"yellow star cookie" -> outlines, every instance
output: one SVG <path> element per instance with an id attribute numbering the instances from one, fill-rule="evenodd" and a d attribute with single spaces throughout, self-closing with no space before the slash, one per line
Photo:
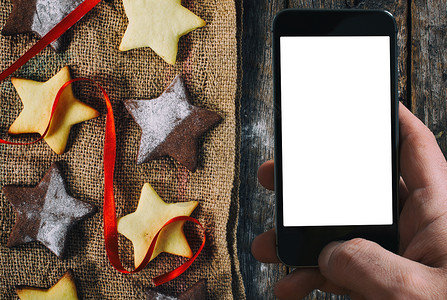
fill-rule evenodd
<path id="1" fill-rule="evenodd" d="M 181 5 L 181 0 L 123 0 L 124 8 L 129 20 L 129 24 L 118 50 L 125 51 L 136 48 L 145 47 L 149 47 L 169 64 L 175 64 L 177 54 L 179 38 L 197 28 L 205 25 L 206 22 Z"/>
<path id="2" fill-rule="evenodd" d="M 169 204 L 164 202 L 153 189 L 150 184 L 146 183 L 143 187 L 137 209 L 134 213 L 129 214 L 123 217 L 118 220 L 118 232 L 122 234 L 133 243 L 135 266 L 136 267 L 141 263 L 145 256 L 155 235 L 166 222 L 171 219 L 178 216 L 189 216 L 198 205 L 198 201 L 182 202 Z M 160 252 L 165 252 L 186 257 L 191 257 L 192 253 L 183 231 L 184 220 L 167 225 L 160 233 L 152 255 L 151 260 L 155 258 Z"/>
<path id="3" fill-rule="evenodd" d="M 66 66 L 59 71 L 54 77 L 45 82 L 38 82 L 26 79 L 10 78 L 19 95 L 24 106 L 22 111 L 9 129 L 9 134 L 36 133 L 43 134 L 48 124 L 50 118 L 52 106 L 57 93 L 64 83 L 71 79 L 68 66 Z M 61 96 L 52 119 L 49 130 L 44 139 L 47 143 L 58 155 L 64 152 L 71 127 L 75 124 L 97 117 L 99 114 L 96 110 L 81 102 L 74 97 L 71 86 L 68 86 L 63 92 Z"/>
<path id="4" fill-rule="evenodd" d="M 16 292 L 21 300 L 62 300 L 60 299 L 69 300 L 78 300 L 76 288 L 72 274 L 69 269 L 63 276 L 55 285 L 48 289 L 36 288 L 34 287 L 20 286 L 16 288 Z"/>

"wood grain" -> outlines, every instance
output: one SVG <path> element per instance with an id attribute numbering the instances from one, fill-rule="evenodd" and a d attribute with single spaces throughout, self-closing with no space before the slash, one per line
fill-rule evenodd
<path id="1" fill-rule="evenodd" d="M 443 0 L 433 1 L 417 0 L 412 2 L 411 11 L 411 30 L 412 34 L 411 41 L 411 55 L 412 59 L 411 68 L 411 100 L 412 110 L 433 132 L 444 154 L 447 155 L 447 113 L 446 109 L 447 93 L 447 1 Z"/>
<path id="2" fill-rule="evenodd" d="M 243 75 L 242 81 L 241 116 L 241 164 L 240 209 L 238 235 L 238 255 L 241 266 L 241 271 L 245 286 L 247 299 L 274 299 L 273 289 L 274 283 L 285 275 L 287 270 L 284 266 L 263 264 L 256 261 L 251 254 L 250 245 L 255 236 L 274 227 L 274 212 L 275 202 L 273 193 L 264 189 L 257 181 L 257 170 L 260 164 L 269 159 L 273 159 L 273 102 L 271 61 L 272 57 L 271 44 L 271 26 L 273 18 L 286 5 L 281 1 L 254 1 L 246 0 L 243 5 L 242 61 Z"/>

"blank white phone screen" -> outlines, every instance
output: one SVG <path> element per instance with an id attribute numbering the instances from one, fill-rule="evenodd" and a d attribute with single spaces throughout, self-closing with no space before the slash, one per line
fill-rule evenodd
<path id="1" fill-rule="evenodd" d="M 284 226 L 386 225 L 392 224 L 392 149 L 391 126 L 390 48 L 390 38 L 385 36 L 325 37 L 287 37 L 280 37 L 281 114 L 283 175 L 283 216 Z"/>

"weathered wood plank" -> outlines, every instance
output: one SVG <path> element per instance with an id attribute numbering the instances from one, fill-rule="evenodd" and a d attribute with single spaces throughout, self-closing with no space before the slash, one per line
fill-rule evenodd
<path id="1" fill-rule="evenodd" d="M 285 2 L 278 0 L 272 1 L 243 1 L 242 65 L 243 71 L 242 84 L 241 115 L 241 159 L 240 212 L 238 232 L 238 255 L 240 262 L 242 275 L 246 289 L 246 299 L 274 299 L 273 289 L 274 283 L 285 275 L 288 269 L 283 266 L 274 264 L 270 265 L 257 262 L 253 257 L 250 250 L 251 243 L 255 236 L 274 227 L 274 210 L 275 202 L 273 193 L 265 190 L 257 181 L 257 169 L 262 162 L 273 158 L 273 105 L 271 57 L 271 23 L 276 13 L 285 7 Z"/>
<path id="2" fill-rule="evenodd" d="M 447 0 L 416 0 L 412 2 L 411 13 L 411 30 L 412 34 L 411 45 L 411 55 L 412 59 L 411 70 L 411 102 L 413 111 L 433 132 L 437 138 L 438 143 L 443 151 L 444 155 L 447 155 L 447 46 Z"/>

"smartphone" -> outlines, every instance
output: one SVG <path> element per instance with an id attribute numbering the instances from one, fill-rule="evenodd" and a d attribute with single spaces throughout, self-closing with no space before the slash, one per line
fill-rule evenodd
<path id="1" fill-rule="evenodd" d="M 378 10 L 309 10 L 290 9 L 280 12 L 275 18 L 273 24 L 273 50 L 275 145 L 276 240 L 278 257 L 285 264 L 298 267 L 317 266 L 319 253 L 325 245 L 332 241 L 347 240 L 358 237 L 370 240 L 393 252 L 398 251 L 398 122 L 396 28 L 395 20 L 389 12 Z"/>

